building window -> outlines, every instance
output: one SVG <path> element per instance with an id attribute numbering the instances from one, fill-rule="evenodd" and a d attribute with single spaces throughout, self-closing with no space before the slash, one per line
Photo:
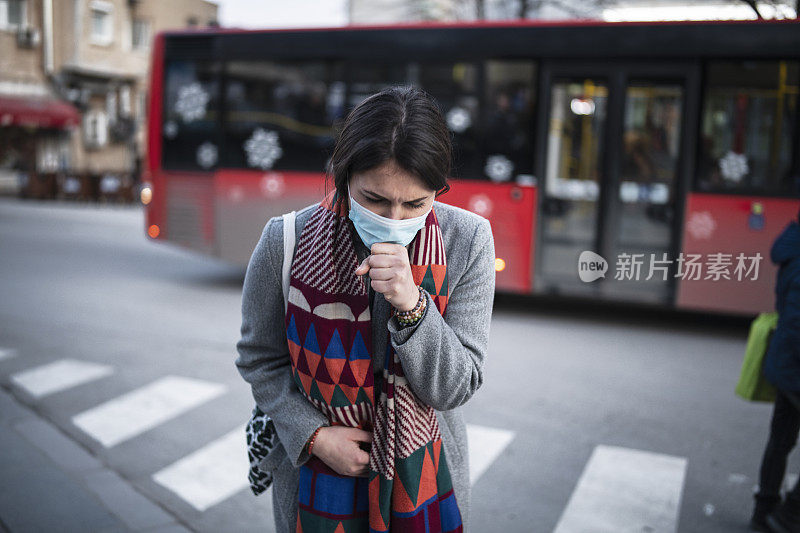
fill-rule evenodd
<path id="1" fill-rule="evenodd" d="M 70 167 L 70 149 L 69 138 L 61 135 L 51 136 L 40 137 L 36 147 L 37 151 L 37 159 L 36 166 L 38 172 L 49 173 L 62 171 L 67 171 Z"/>
<path id="2" fill-rule="evenodd" d="M 110 89 L 106 94 L 106 112 L 109 124 L 114 124 L 117 120 L 117 95 L 115 89 Z"/>
<path id="3" fill-rule="evenodd" d="M 125 85 L 120 88 L 119 97 L 119 113 L 121 117 L 125 118 L 129 118 L 131 115 L 131 89 L 129 85 Z"/>
<path id="4" fill-rule="evenodd" d="M 84 116 L 84 132 L 86 145 L 90 148 L 98 148 L 106 145 L 108 138 L 108 127 L 107 114 L 102 110 L 98 109 L 94 109 L 87 112 Z"/>
<path id="5" fill-rule="evenodd" d="M 91 15 L 91 40 L 92 44 L 107 46 L 113 42 L 113 6 L 110 2 L 98 0 L 93 0 L 90 5 Z"/>
<path id="6" fill-rule="evenodd" d="M 0 0 L 0 30 L 14 30 L 25 25 L 26 5 L 24 0 Z"/>
<path id="7" fill-rule="evenodd" d="M 132 48 L 135 50 L 143 50 L 148 48 L 150 43 L 150 25 L 148 21 L 139 19 L 134 19 L 132 26 Z"/>

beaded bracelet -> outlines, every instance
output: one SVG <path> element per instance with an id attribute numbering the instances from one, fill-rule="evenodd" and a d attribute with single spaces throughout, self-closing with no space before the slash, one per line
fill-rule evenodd
<path id="1" fill-rule="evenodd" d="M 427 291 L 420 286 L 418 286 L 419 292 L 419 298 L 417 303 L 413 309 L 406 311 L 397 311 L 396 316 L 398 323 L 403 326 L 408 326 L 413 325 L 421 319 L 427 306 L 427 300 L 426 296 Z"/>
<path id="2" fill-rule="evenodd" d="M 324 426 L 319 426 L 312 435 L 308 442 L 307 449 L 308 454 L 311 455 L 312 448 L 314 444 L 316 438 L 319 432 Z"/>

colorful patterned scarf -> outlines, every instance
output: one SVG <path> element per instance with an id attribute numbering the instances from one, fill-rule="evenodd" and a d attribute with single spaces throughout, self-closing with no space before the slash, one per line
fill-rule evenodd
<path id="1" fill-rule="evenodd" d="M 400 361 L 387 336 L 385 360 L 376 403 L 372 356 L 371 318 L 367 285 L 353 273 L 358 264 L 345 207 L 329 195 L 314 212 L 301 233 L 291 270 L 286 326 L 294 382 L 306 398 L 328 417 L 330 424 L 356 427 L 374 433 L 369 455 L 369 477 L 341 476 L 314 455 L 300 468 L 297 532 L 364 533 L 368 532 L 427 533 L 462 532 L 462 520 L 453 489 L 435 411 L 416 397 L 404 375 Z M 429 291 L 439 312 L 444 315 L 449 295 L 445 254 L 441 231 L 435 213 L 431 210 L 424 227 L 411 243 L 410 261 L 414 282 Z"/>

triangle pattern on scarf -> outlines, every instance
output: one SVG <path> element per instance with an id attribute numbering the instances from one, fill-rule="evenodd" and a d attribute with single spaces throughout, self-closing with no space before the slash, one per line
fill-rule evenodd
<path id="1" fill-rule="evenodd" d="M 434 265 L 429 265 L 425 272 L 425 274 L 423 278 L 419 284 L 430 294 L 437 294 L 433 272 L 431 267 Z"/>
<path id="2" fill-rule="evenodd" d="M 293 313 L 290 318 L 289 323 L 287 327 L 287 338 L 296 344 L 300 345 L 300 339 L 297 331 L 295 319 Z"/>
<path id="3" fill-rule="evenodd" d="M 348 396 L 344 393 L 342 388 L 338 385 L 334 385 L 332 397 L 328 402 L 331 406 L 336 407 L 345 407 L 353 403 Z"/>
<path id="4" fill-rule="evenodd" d="M 342 359 L 338 358 L 331 359 L 326 356 L 324 360 L 327 367 L 328 373 L 334 383 L 339 382 L 344 367 L 348 365 L 346 359 Z"/>
<path id="5" fill-rule="evenodd" d="M 312 377 L 304 373 L 298 371 L 296 375 L 297 379 L 299 379 L 301 384 L 302 389 L 306 394 L 310 396 L 311 394 Z"/>
<path id="6" fill-rule="evenodd" d="M 303 345 L 303 348 L 308 351 L 311 351 L 319 355 L 321 354 L 317 339 L 315 332 L 313 322 L 309 328 L 308 332 L 307 332 L 305 341 Z"/>
<path id="7" fill-rule="evenodd" d="M 423 448 L 424 452 L 422 467 L 417 496 L 417 506 L 419 506 L 433 497 L 437 495 L 436 469 L 430 451 L 430 442 Z"/>
<path id="8" fill-rule="evenodd" d="M 354 339 L 350 354 L 350 361 L 361 359 L 372 360 L 369 352 L 367 349 L 360 331 L 357 331 Z"/>
<path id="9" fill-rule="evenodd" d="M 307 358 L 307 352 L 305 350 L 301 350 L 298 354 L 297 362 L 296 363 L 296 367 L 297 371 L 303 374 L 308 375 L 312 375 L 308 365 Z"/>
<path id="10" fill-rule="evenodd" d="M 393 488 L 392 497 L 393 507 L 395 511 L 405 513 L 413 512 L 415 510 L 416 506 L 410 495 L 409 495 L 401 478 L 398 477 L 393 480 Z"/>
<path id="11" fill-rule="evenodd" d="M 334 329 L 333 334 L 324 354 L 326 359 L 342 359 L 342 360 L 346 358 L 346 353 L 343 345 L 342 344 L 338 329 Z"/>
<path id="12" fill-rule="evenodd" d="M 391 484 L 383 479 L 381 475 L 374 471 L 370 473 L 372 477 L 369 483 L 369 491 L 370 509 L 379 509 L 381 513 L 370 513 L 369 522 L 370 529 L 376 531 L 387 531 L 389 528 L 388 506 L 381 507 L 379 502 L 384 501 L 391 496 Z"/>
<path id="13" fill-rule="evenodd" d="M 359 387 L 351 386 L 340 383 L 339 386 L 345 395 L 352 404 L 355 404 Z"/>
<path id="14" fill-rule="evenodd" d="M 447 457 L 445 453 L 444 455 L 441 441 L 438 442 L 434 443 L 435 455 L 440 458 L 437 464 L 437 483 L 440 494 L 444 494 L 451 490 L 452 490 L 452 482 L 448 466 L 446 460 L 440 460 Z"/>
<path id="15" fill-rule="evenodd" d="M 357 387 L 361 384 L 353 373 L 352 368 L 353 361 L 346 361 L 341 371 L 340 375 L 338 379 L 338 383 L 352 387 Z"/>
<path id="16" fill-rule="evenodd" d="M 335 382 L 331 378 L 327 370 L 327 365 L 323 364 L 319 364 L 314 375 L 314 380 L 328 384 L 332 384 Z"/>
<path id="17" fill-rule="evenodd" d="M 423 468 L 425 453 L 424 445 L 416 450 L 404 460 L 402 466 L 398 467 L 397 474 L 395 481 L 402 480 L 402 484 L 410 500 L 412 507 L 404 512 L 410 512 L 415 508 L 420 487 L 420 478 Z"/>
<path id="18" fill-rule="evenodd" d="M 290 355 L 291 362 L 296 366 L 298 358 L 298 355 L 301 349 L 300 345 L 291 340 L 288 340 L 287 343 Z"/>
<path id="19" fill-rule="evenodd" d="M 363 387 L 359 387 L 358 389 L 358 393 L 354 401 L 352 402 L 355 404 L 362 402 L 372 403 L 372 401 L 368 396 L 366 391 Z"/>
<path id="20" fill-rule="evenodd" d="M 307 379 L 310 380 L 311 384 L 309 394 L 312 398 L 317 400 L 324 401 L 328 401 L 322 394 L 319 388 L 317 381 L 312 380 L 309 376 Z"/>
<path id="21" fill-rule="evenodd" d="M 348 362 L 348 366 L 352 375 L 354 376 L 355 385 L 363 386 L 365 382 L 366 378 L 372 367 L 372 363 L 371 359 L 366 360 L 360 359 L 362 360 L 352 360 Z"/>
<path id="22" fill-rule="evenodd" d="M 429 266 L 434 282 L 434 292 L 430 293 L 435 295 L 447 294 L 447 269 L 446 265 L 441 265 L 433 264 Z"/>
<path id="23" fill-rule="evenodd" d="M 314 385 L 318 388 L 322 397 L 326 402 L 330 404 L 333 396 L 336 385 L 322 382 L 320 381 L 314 381 Z"/>
<path id="24" fill-rule="evenodd" d="M 306 362 L 306 373 L 310 376 L 315 375 L 318 367 L 322 359 L 321 356 L 311 351 L 307 351 L 303 350 L 302 352 Z M 298 369 L 300 368 L 298 365 Z"/>

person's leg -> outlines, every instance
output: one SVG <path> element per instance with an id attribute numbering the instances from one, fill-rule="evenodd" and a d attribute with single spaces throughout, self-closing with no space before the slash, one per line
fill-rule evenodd
<path id="1" fill-rule="evenodd" d="M 796 443 L 800 426 L 800 416 L 789 399 L 782 391 L 778 391 L 774 404 L 769 437 L 762 460 L 759 479 L 759 489 L 755 496 L 756 506 L 753 516 L 754 521 L 759 521 L 763 522 L 767 514 L 772 511 L 781 500 L 780 491 L 785 473 L 788 454 Z"/>
<path id="2" fill-rule="evenodd" d="M 783 414 L 784 420 L 780 442 L 777 443 L 776 455 L 781 454 L 775 460 L 774 468 L 781 467 L 779 485 L 783 482 L 788 454 L 796 443 L 800 429 L 800 395 L 791 392 L 781 391 L 780 395 L 782 399 L 781 407 L 787 411 Z M 800 531 L 800 489 L 797 484 L 788 494 L 784 502 L 765 518 L 772 530 L 778 532 L 795 532 Z"/>
<path id="3" fill-rule="evenodd" d="M 795 415 L 798 420 L 797 426 L 800 427 L 800 394 L 793 392 L 785 392 L 783 393 L 795 409 Z M 800 502 L 800 479 L 798 479 L 793 488 L 787 494 L 787 499 L 791 499 L 795 502 Z M 800 434 L 800 430 L 798 430 L 798 434 Z M 796 436 L 794 440 L 798 440 Z"/>

